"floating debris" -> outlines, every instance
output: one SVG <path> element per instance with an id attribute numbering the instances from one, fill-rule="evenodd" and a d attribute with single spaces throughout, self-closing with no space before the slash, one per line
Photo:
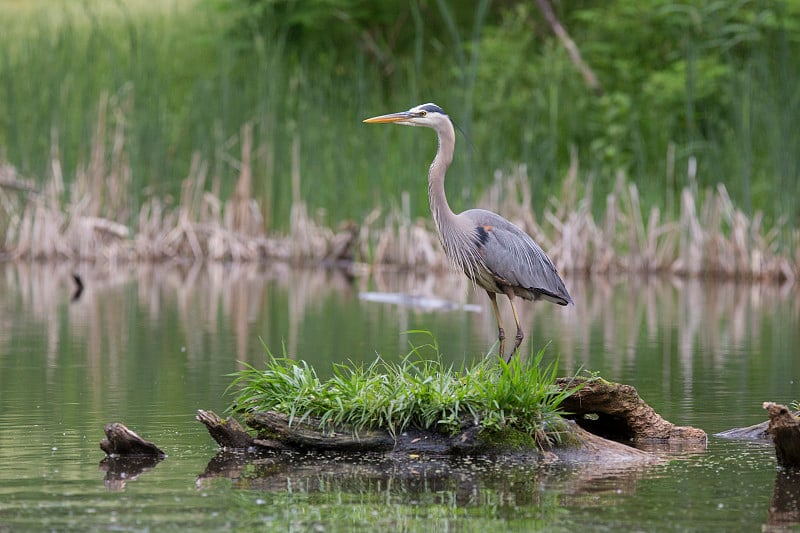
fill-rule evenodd
<path id="1" fill-rule="evenodd" d="M 359 299 L 364 301 L 393 304 L 400 306 L 412 307 L 427 310 L 464 310 L 472 312 L 481 312 L 483 308 L 475 304 L 462 304 L 441 298 L 425 296 L 420 296 L 403 293 L 369 292 L 359 292 Z"/>

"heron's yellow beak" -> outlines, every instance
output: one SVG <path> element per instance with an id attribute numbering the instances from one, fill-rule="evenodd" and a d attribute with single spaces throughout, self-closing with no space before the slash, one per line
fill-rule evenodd
<path id="1" fill-rule="evenodd" d="M 410 120 L 414 118 L 414 114 L 407 112 L 398 112 L 374 117 L 363 120 L 364 123 L 389 123 L 404 122 Z"/>

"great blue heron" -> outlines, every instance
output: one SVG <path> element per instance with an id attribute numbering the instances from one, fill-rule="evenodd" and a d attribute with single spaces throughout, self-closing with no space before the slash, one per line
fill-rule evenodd
<path id="1" fill-rule="evenodd" d="M 524 338 L 514 303 L 515 296 L 530 300 L 542 299 L 564 306 L 573 302 L 552 261 L 535 241 L 517 226 L 495 213 L 481 209 L 471 209 L 456 215 L 450 208 L 445 193 L 444 182 L 447 169 L 453 160 L 455 136 L 452 120 L 440 107 L 431 102 L 411 108 L 407 111 L 367 118 L 364 123 L 394 123 L 402 125 L 421 126 L 433 129 L 438 135 L 438 149 L 428 172 L 428 193 L 430 206 L 441 243 L 448 258 L 465 272 L 468 278 L 486 291 L 492 305 L 498 327 L 499 355 L 503 356 L 505 335 L 496 298 L 497 293 L 508 296 L 517 329 L 514 347 L 505 359 L 508 363 Z"/>

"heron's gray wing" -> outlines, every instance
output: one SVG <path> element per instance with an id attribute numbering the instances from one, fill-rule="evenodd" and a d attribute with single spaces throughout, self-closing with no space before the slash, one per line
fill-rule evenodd
<path id="1" fill-rule="evenodd" d="M 480 255 L 487 268 L 497 277 L 501 279 L 519 295 L 528 298 L 543 298 L 562 305 L 572 303 L 571 297 L 551 260 L 537 243 L 526 233 L 517 226 L 500 216 L 489 211 L 475 209 L 463 213 L 474 225 Z"/>

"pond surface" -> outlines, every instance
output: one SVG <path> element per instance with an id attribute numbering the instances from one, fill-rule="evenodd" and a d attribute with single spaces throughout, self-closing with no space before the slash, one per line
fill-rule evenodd
<path id="1" fill-rule="evenodd" d="M 505 530 L 590 531 L 755 531 L 780 522 L 796 523 L 798 481 L 776 471 L 773 448 L 764 444 L 723 440 L 711 436 L 706 450 L 667 452 L 663 463 L 645 468 L 553 468 L 500 460 L 415 457 L 393 462 L 381 457 L 274 457 L 228 469 L 213 460 L 218 448 L 194 416 L 201 407 L 223 414 L 231 399 L 226 393 L 231 374 L 245 363 L 260 366 L 266 350 L 309 361 L 324 376 L 334 361 L 370 361 L 377 355 L 396 360 L 415 346 L 432 356 L 434 337 L 442 358 L 457 365 L 487 354 L 497 334 L 487 299 L 456 275 L 428 278 L 391 274 L 351 280 L 340 273 L 257 266 L 192 268 L 158 267 L 104 271 L 81 266 L 0 265 L 0 530 L 234 530 L 317 531 L 381 530 L 468 531 Z M 622 278 L 611 280 L 566 280 L 577 306 L 519 305 L 526 333 L 524 353 L 545 346 L 548 360 L 558 357 L 562 376 L 587 371 L 635 386 L 645 400 L 672 423 L 698 426 L 709 433 L 765 421 L 764 400 L 788 403 L 800 398 L 800 300 L 797 286 L 720 284 Z M 162 463 L 120 476 L 98 448 L 104 424 L 118 420 L 161 447 L 170 455 Z M 87 287 L 80 299 L 71 302 L 73 272 L 80 273 Z M 394 294 L 425 296 L 428 300 L 402 298 L 403 305 L 383 302 Z M 769 511 L 773 502 L 784 512 Z"/>

